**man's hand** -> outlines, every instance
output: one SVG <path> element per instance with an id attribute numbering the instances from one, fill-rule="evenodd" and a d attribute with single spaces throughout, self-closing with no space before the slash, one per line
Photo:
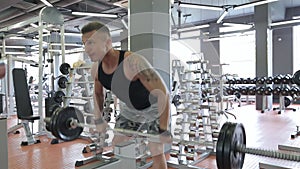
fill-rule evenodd
<path id="1" fill-rule="evenodd" d="M 106 121 L 106 119 L 105 121 L 102 117 L 98 119 L 95 119 L 94 122 L 95 123 L 97 132 L 102 133 L 106 133 L 106 128 L 107 130 L 108 125 Z"/>
<path id="2" fill-rule="evenodd" d="M 162 143 L 172 143 L 173 139 L 172 141 L 173 138 L 172 133 L 167 130 L 163 130 L 161 129 L 159 130 L 160 136 L 159 134 L 160 140 Z"/>

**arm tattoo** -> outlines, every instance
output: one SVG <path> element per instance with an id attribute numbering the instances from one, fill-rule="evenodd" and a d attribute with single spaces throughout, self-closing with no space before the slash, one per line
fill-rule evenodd
<path id="1" fill-rule="evenodd" d="M 141 74 L 143 78 L 145 78 L 148 82 L 153 80 L 156 81 L 160 78 L 159 77 L 155 71 L 145 59 L 138 55 L 130 55 L 132 56 L 128 57 L 129 69 L 130 67 L 131 71 L 136 72 L 139 74 Z"/>

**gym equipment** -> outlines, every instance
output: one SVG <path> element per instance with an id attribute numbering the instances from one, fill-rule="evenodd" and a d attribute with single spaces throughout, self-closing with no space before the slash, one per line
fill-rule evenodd
<path id="1" fill-rule="evenodd" d="M 218 137 L 217 145 L 216 150 L 216 156 L 217 164 L 218 168 L 223 169 L 229 169 L 242 168 L 244 161 L 245 153 L 270 157 L 287 160 L 300 161 L 300 156 L 298 155 L 283 153 L 276 151 L 272 151 L 253 148 L 246 148 L 246 136 L 244 127 L 241 123 L 236 123 L 226 122 L 222 127 Z M 51 118 L 44 121 L 52 123 L 52 133 L 63 138 L 77 138 L 81 132 L 69 132 L 69 130 L 74 131 L 72 130 L 82 131 L 82 128 L 86 126 L 91 127 L 93 126 L 91 125 L 80 124 L 81 115 L 72 108 L 63 108 L 55 113 Z M 158 138 L 158 136 L 153 135 L 130 130 L 118 129 L 111 129 L 111 130 L 128 134 L 135 135 L 143 137 L 152 138 Z M 191 141 L 173 138 L 172 141 L 179 143 L 184 143 L 187 145 L 206 145 L 210 143 L 201 141 Z M 79 118 L 75 117 L 79 114 Z"/>
<path id="2" fill-rule="evenodd" d="M 299 70 L 295 72 L 292 78 L 292 82 L 298 85 L 300 85 L 300 70 Z"/>
<path id="3" fill-rule="evenodd" d="M 279 95 L 281 92 L 281 87 L 278 86 L 274 88 L 272 93 L 274 94 L 272 95 Z"/>
<path id="4" fill-rule="evenodd" d="M 273 77 L 273 80 L 274 84 L 281 84 L 282 82 L 283 75 L 275 75 L 277 76 Z"/>
<path id="5" fill-rule="evenodd" d="M 96 126 L 94 125 L 83 124 L 84 120 L 81 111 L 74 107 L 66 107 L 64 108 L 60 108 L 56 109 L 51 118 L 44 118 L 45 123 L 48 123 L 51 127 L 51 131 L 54 136 L 60 139 L 65 141 L 69 141 L 73 140 L 77 138 L 81 135 L 82 132 L 84 127 L 92 128 L 96 128 Z M 108 129 L 117 132 L 144 137 L 156 139 L 159 141 L 159 137 L 160 136 L 151 134 L 143 133 L 136 131 L 117 128 L 118 129 L 114 128 L 115 129 Z M 188 145 L 203 145 L 208 144 L 208 143 L 201 141 L 182 140 L 176 138 L 172 138 L 172 141 Z M 212 146 L 211 144 L 208 145 Z"/>
<path id="6" fill-rule="evenodd" d="M 59 66 L 61 67 L 59 68 L 61 73 L 64 75 L 65 75 L 69 74 L 71 66 L 67 63 L 63 63 Z"/>
<path id="7" fill-rule="evenodd" d="M 262 86 L 258 87 L 256 89 L 256 94 L 259 95 L 263 95 L 264 93 L 264 87 Z"/>
<path id="8" fill-rule="evenodd" d="M 26 78 L 26 73 L 24 69 L 15 68 L 12 70 L 13 78 L 13 82 L 15 94 L 16 107 L 17 111 L 17 116 L 19 120 L 20 118 L 23 127 L 25 131 L 27 139 L 27 141 L 23 141 L 21 144 L 22 146 L 40 143 L 40 140 L 36 140 L 33 136 L 32 132 L 33 131 L 33 127 L 31 132 L 30 128 L 28 123 L 31 122 L 33 126 L 33 123 L 33 122 L 40 119 L 40 115 L 34 115 L 31 103 L 30 94 L 29 96 L 28 86 Z"/>
<path id="9" fill-rule="evenodd" d="M 219 135 L 216 150 L 216 156 L 217 164 L 218 168 L 223 169 L 238 169 L 242 168 L 244 162 L 245 154 L 246 153 L 257 155 L 287 160 L 296 161 L 300 161 L 300 156 L 292 154 L 284 153 L 276 151 L 265 150 L 256 148 L 246 148 L 246 137 L 245 130 L 243 125 L 239 123 L 234 123 L 226 122 L 222 127 Z"/>
<path id="10" fill-rule="evenodd" d="M 63 101 L 63 97 L 64 99 L 65 93 L 62 91 L 56 91 L 54 94 L 54 100 L 58 103 L 62 103 Z"/>
<path id="11" fill-rule="evenodd" d="M 263 94 L 266 95 L 272 95 L 272 88 L 270 86 L 266 86 L 265 88 L 264 86 L 264 90 Z"/>
<path id="12" fill-rule="evenodd" d="M 256 84 L 264 84 L 267 78 L 265 77 L 261 77 L 257 79 Z"/>
<path id="13" fill-rule="evenodd" d="M 266 78 L 265 82 L 267 83 L 265 84 L 272 84 L 273 82 L 273 77 L 269 76 L 271 77 Z"/>
<path id="14" fill-rule="evenodd" d="M 256 87 L 254 86 L 252 86 L 248 88 L 248 94 L 251 95 L 255 95 L 256 91 Z"/>
<path id="15" fill-rule="evenodd" d="M 62 76 L 58 79 L 57 83 L 58 85 L 61 89 L 65 89 L 67 86 L 68 79 L 64 76 Z"/>
<path id="16" fill-rule="evenodd" d="M 290 84 L 292 81 L 292 76 L 289 74 L 287 74 L 283 76 L 282 79 L 282 84 Z"/>

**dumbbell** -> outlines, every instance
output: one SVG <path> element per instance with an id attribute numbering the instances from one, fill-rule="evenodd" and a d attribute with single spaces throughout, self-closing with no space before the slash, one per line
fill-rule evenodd
<path id="1" fill-rule="evenodd" d="M 248 87 L 244 86 L 240 88 L 240 91 L 242 95 L 248 95 L 248 91 L 249 91 Z"/>
<path id="2" fill-rule="evenodd" d="M 299 96 L 300 95 L 300 91 L 298 87 L 294 86 L 290 89 L 290 94 L 292 97 Z"/>
<path id="3" fill-rule="evenodd" d="M 264 93 L 264 87 L 260 86 L 261 87 L 257 87 L 256 90 L 256 94 L 259 95 L 263 95 Z"/>
<path id="4" fill-rule="evenodd" d="M 251 95 L 255 95 L 256 93 L 256 87 L 255 86 L 252 86 L 248 87 L 248 94 Z"/>
<path id="5" fill-rule="evenodd" d="M 264 84 L 267 78 L 265 77 L 259 77 L 261 78 L 257 78 L 256 84 Z"/>
<path id="6" fill-rule="evenodd" d="M 287 86 L 285 86 L 281 88 L 281 90 L 280 94 L 283 96 L 289 96 L 290 94 L 290 88 Z"/>
<path id="7" fill-rule="evenodd" d="M 278 86 L 274 88 L 272 93 L 274 94 L 272 95 L 279 95 L 281 92 L 281 87 Z"/>
<path id="8" fill-rule="evenodd" d="M 229 95 L 233 95 L 235 91 L 235 88 L 233 87 L 228 87 L 226 90 L 226 91 L 228 94 Z"/>
<path id="9" fill-rule="evenodd" d="M 266 84 L 272 84 L 273 82 L 273 77 L 269 76 L 271 77 L 266 78 L 266 82 L 265 80 Z"/>
<path id="10" fill-rule="evenodd" d="M 256 84 L 257 78 L 252 78 L 254 79 L 250 79 L 250 84 Z"/>
<path id="11" fill-rule="evenodd" d="M 265 88 L 264 86 L 264 95 L 272 95 L 272 88 L 270 86 L 266 86 Z"/>
<path id="12" fill-rule="evenodd" d="M 286 75 L 282 77 L 282 84 L 290 84 L 292 81 L 292 76 L 290 74 L 286 74 Z"/>
<path id="13" fill-rule="evenodd" d="M 282 80 L 283 76 L 281 75 L 276 75 L 273 79 L 274 84 L 281 84 L 282 82 Z"/>
<path id="14" fill-rule="evenodd" d="M 250 78 L 246 78 L 245 80 L 245 77 L 242 81 L 243 84 L 250 84 L 251 83 L 251 79 Z"/>

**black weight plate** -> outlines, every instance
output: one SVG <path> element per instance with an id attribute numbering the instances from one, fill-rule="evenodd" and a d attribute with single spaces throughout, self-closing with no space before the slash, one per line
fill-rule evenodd
<path id="1" fill-rule="evenodd" d="M 284 97 L 284 106 L 287 107 L 291 105 L 292 101 L 292 97 Z"/>
<path id="2" fill-rule="evenodd" d="M 58 138 L 58 133 L 57 135 L 58 131 L 57 133 L 58 128 L 57 123 L 57 116 L 59 115 L 57 115 L 61 110 L 62 108 L 60 107 L 58 108 L 54 111 L 54 112 L 51 117 L 51 122 L 49 127 L 51 130 L 52 135 L 57 138 Z"/>
<path id="3" fill-rule="evenodd" d="M 227 130 L 230 125 L 230 123 L 224 123 L 219 133 L 218 139 L 216 147 L 216 159 L 217 165 L 219 169 L 223 169 L 224 168 L 223 157 L 224 157 L 223 154 L 224 140 L 225 142 L 226 132 Z"/>
<path id="4" fill-rule="evenodd" d="M 62 91 L 56 91 L 54 94 L 54 98 L 55 102 L 60 103 L 64 102 L 63 101 L 63 97 L 65 96 L 65 93 Z"/>
<path id="5" fill-rule="evenodd" d="M 57 129 L 58 138 L 59 138 L 65 141 L 70 141 L 75 139 L 79 137 L 83 130 L 83 128 L 81 127 L 71 128 L 69 123 L 72 118 L 77 120 L 79 124 L 80 123 L 84 123 L 84 118 L 82 113 L 77 108 L 73 107 L 64 107 L 66 108 L 62 108 L 62 109 L 57 115 L 56 123 Z"/>
<path id="6" fill-rule="evenodd" d="M 300 70 L 299 70 L 295 72 L 292 78 L 293 83 L 294 83 L 298 85 L 300 85 Z"/>
<path id="7" fill-rule="evenodd" d="M 60 72 L 64 75 L 65 75 L 69 74 L 70 65 L 67 63 L 62 63 L 60 66 Z"/>
<path id="8" fill-rule="evenodd" d="M 59 78 L 57 84 L 58 82 L 58 86 L 63 89 L 65 89 L 67 85 L 68 79 L 65 77 L 63 76 Z"/>
<path id="9" fill-rule="evenodd" d="M 236 151 L 236 147 L 239 145 L 246 145 L 246 139 L 245 130 L 242 124 L 238 123 L 231 123 L 231 124 L 226 131 L 226 135 L 224 140 L 223 151 L 223 159 L 224 169 L 241 169 L 243 165 L 244 161 L 245 153 L 240 152 Z"/>

